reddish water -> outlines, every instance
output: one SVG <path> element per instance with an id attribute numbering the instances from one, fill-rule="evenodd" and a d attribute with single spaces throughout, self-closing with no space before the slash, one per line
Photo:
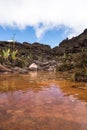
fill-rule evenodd
<path id="1" fill-rule="evenodd" d="M 85 83 L 78 83 L 67 81 L 64 80 L 59 78 L 59 74 L 51 73 L 31 73 L 28 75 L 1 75 L 0 78 L 0 130 L 87 130 L 87 84 Z"/>

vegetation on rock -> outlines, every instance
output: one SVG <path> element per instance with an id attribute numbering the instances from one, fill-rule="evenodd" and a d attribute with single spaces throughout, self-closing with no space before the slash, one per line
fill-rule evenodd
<path id="1" fill-rule="evenodd" d="M 71 72 L 73 76 L 74 80 L 79 81 L 87 81 L 86 74 L 87 76 L 87 31 L 84 31 L 83 33 L 76 37 L 71 38 L 73 39 L 68 39 L 68 38 L 62 41 L 59 45 L 59 46 L 52 48 L 50 46 L 42 44 L 36 42 L 32 44 L 26 42 L 22 43 L 21 43 L 14 41 L 14 37 L 13 36 L 13 41 L 11 42 L 4 41 L 0 41 L 0 63 L 5 66 L 13 67 L 17 66 L 15 67 L 25 68 L 29 69 L 29 67 L 32 63 L 36 63 L 37 60 L 37 65 L 39 62 L 39 69 L 37 70 L 54 70 L 64 72 Z M 40 65 L 41 63 L 43 66 L 43 67 Z M 52 62 L 55 61 L 54 63 Z"/>

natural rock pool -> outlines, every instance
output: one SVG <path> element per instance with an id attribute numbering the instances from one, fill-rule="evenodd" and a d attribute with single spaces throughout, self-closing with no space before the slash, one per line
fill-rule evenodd
<path id="1" fill-rule="evenodd" d="M 12 74 L 4 75 L 0 75 L 0 130 L 87 130 L 87 83 L 78 83 L 64 80 L 62 77 L 61 79 L 59 73 L 47 72 L 42 72 L 36 73 L 38 72 L 33 72 L 26 75 L 10 75 Z"/>

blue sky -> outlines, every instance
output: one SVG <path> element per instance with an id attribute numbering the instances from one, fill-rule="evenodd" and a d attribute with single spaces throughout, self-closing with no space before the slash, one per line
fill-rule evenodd
<path id="1" fill-rule="evenodd" d="M 63 33 L 65 32 L 65 28 L 63 27 L 59 29 L 56 28 L 46 31 L 43 36 L 39 39 L 36 37 L 35 30 L 34 31 L 33 27 L 26 27 L 25 29 L 21 30 L 17 29 L 19 28 L 4 27 L 6 28 L 0 27 L 0 40 L 2 41 L 7 40 L 5 41 L 10 40 L 11 40 L 15 33 L 15 40 L 19 42 L 23 42 L 25 41 L 31 43 L 35 42 L 39 42 L 41 43 L 50 45 L 52 47 L 57 46 L 61 41 L 67 37 L 67 34 Z"/>
<path id="2" fill-rule="evenodd" d="M 24 42 L 25 41 L 30 43 L 37 42 L 38 42 L 50 45 L 52 47 L 56 46 L 63 40 L 67 37 L 69 37 L 70 38 L 79 34 L 86 28 L 87 28 L 87 13 L 86 15 L 87 9 L 87 0 L 0 0 L 0 40 L 11 40 L 14 33 L 15 35 L 16 33 L 15 40 L 16 40 L 20 42 Z"/>

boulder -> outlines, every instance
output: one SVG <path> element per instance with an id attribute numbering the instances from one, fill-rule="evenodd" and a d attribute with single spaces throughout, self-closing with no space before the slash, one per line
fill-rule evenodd
<path id="1" fill-rule="evenodd" d="M 34 71 L 38 69 L 38 65 L 36 63 L 32 63 L 29 67 L 29 70 Z"/>

